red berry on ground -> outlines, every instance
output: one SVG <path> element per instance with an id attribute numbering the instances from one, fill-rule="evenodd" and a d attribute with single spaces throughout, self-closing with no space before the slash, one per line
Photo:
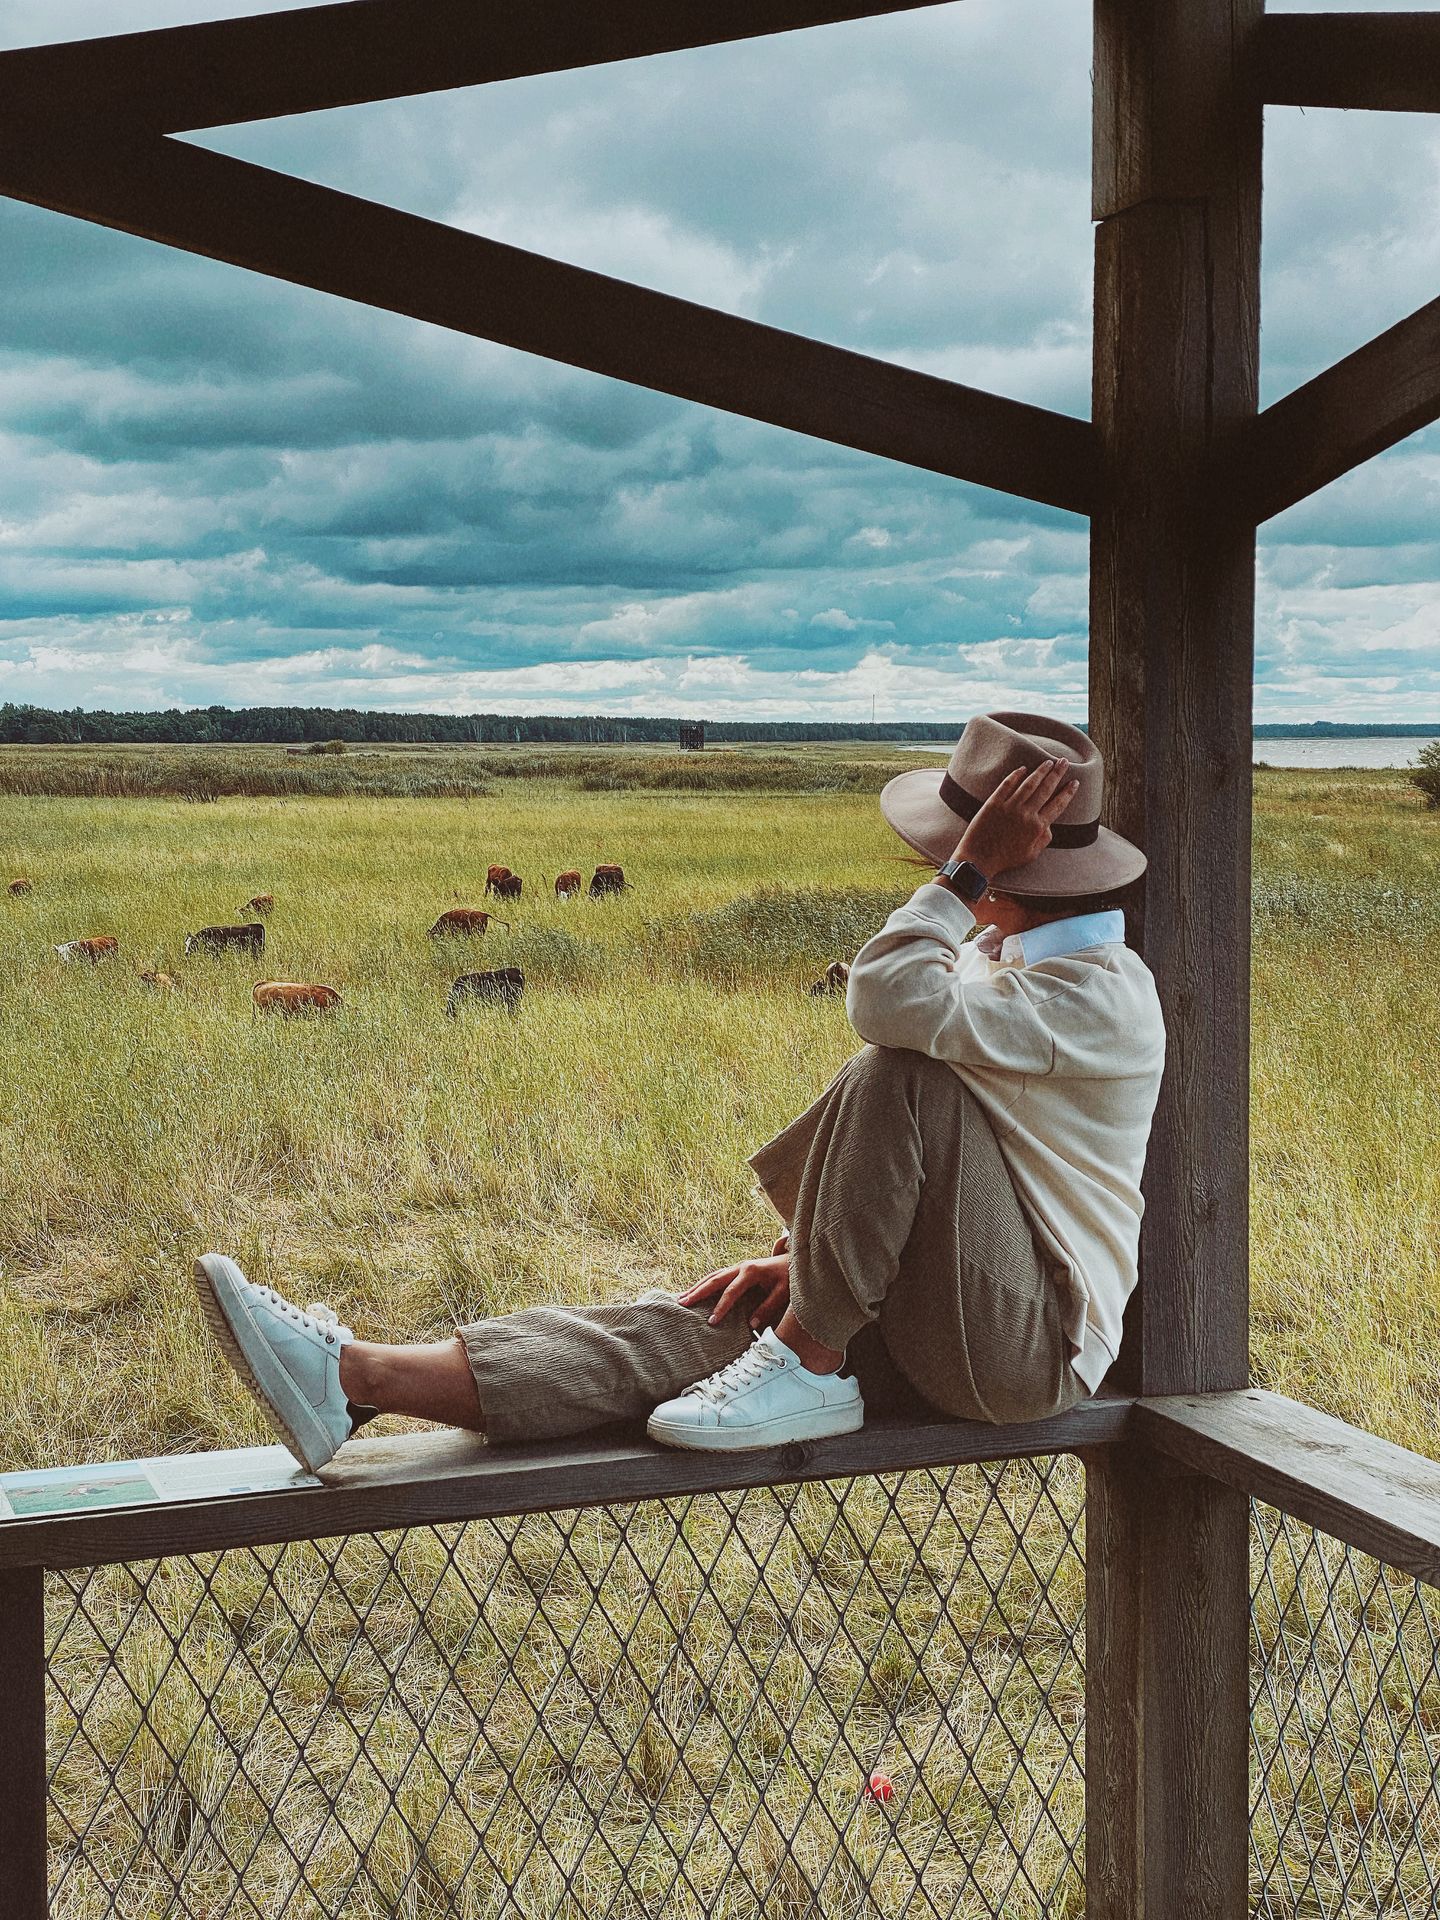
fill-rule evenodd
<path id="1" fill-rule="evenodd" d="M 884 1803 L 891 1799 L 894 1792 L 893 1782 L 887 1774 L 877 1769 L 871 1773 L 865 1791 L 865 1797 Z"/>

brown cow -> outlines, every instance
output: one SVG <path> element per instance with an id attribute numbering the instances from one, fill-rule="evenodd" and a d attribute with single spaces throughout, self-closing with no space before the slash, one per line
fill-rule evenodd
<path id="1" fill-rule="evenodd" d="M 332 1011 L 342 1004 L 342 995 L 331 986 L 311 983 L 272 981 L 257 983 L 252 990 L 252 1002 L 256 1011 L 290 1017 L 310 1015 Z"/>
<path id="2" fill-rule="evenodd" d="M 483 935 L 494 916 L 485 910 L 472 908 L 453 908 L 442 913 L 428 931 L 431 938 Z M 497 919 L 495 923 L 508 928 L 508 924 Z"/>
<path id="3" fill-rule="evenodd" d="M 446 1006 L 447 1017 L 455 1018 L 464 1002 L 471 1001 L 504 1006 L 513 1016 L 517 1011 L 524 988 L 524 974 L 520 968 L 511 966 L 491 971 L 472 973 L 458 977 L 450 988 Z"/>
<path id="4" fill-rule="evenodd" d="M 589 894 L 592 899 L 620 893 L 628 888 L 629 883 L 625 879 L 623 868 L 618 865 L 599 865 L 595 870 L 589 888 Z"/>
<path id="5" fill-rule="evenodd" d="M 118 953 L 118 938 L 114 936 L 97 936 L 72 940 L 56 945 L 55 950 L 63 961 L 93 963 L 114 958 Z"/>
<path id="6" fill-rule="evenodd" d="M 248 915 L 254 915 L 262 918 L 268 915 L 274 905 L 274 895 L 269 893 L 253 895 L 241 909 L 237 917 L 241 919 Z"/>
<path id="7" fill-rule="evenodd" d="M 488 894 L 495 890 L 498 883 L 503 881 L 511 876 L 511 870 L 508 866 L 500 865 L 492 865 L 488 867 L 484 892 Z"/>
<path id="8" fill-rule="evenodd" d="M 8 882 L 7 892 L 13 896 L 21 896 L 30 894 L 33 890 L 33 882 L 27 878 L 17 877 Z"/>
<path id="9" fill-rule="evenodd" d="M 215 957 L 238 949 L 257 956 L 264 951 L 266 929 L 260 924 L 245 923 L 232 926 L 210 926 L 186 936 L 184 949 L 187 956 L 197 953 L 205 953 Z"/>
<path id="10" fill-rule="evenodd" d="M 567 899 L 579 892 L 583 885 L 583 874 L 578 870 L 568 870 L 557 875 L 554 885 L 554 891 L 557 899 Z"/>
<path id="11" fill-rule="evenodd" d="M 487 890 L 492 891 L 496 897 L 507 899 L 517 899 L 521 898 L 523 883 L 520 875 L 510 872 L 495 880 L 492 887 L 487 881 Z"/>
<path id="12" fill-rule="evenodd" d="M 180 990 L 180 981 L 167 972 L 152 969 L 141 969 L 138 978 L 151 990 L 159 992 L 173 992 Z"/>
<path id="13" fill-rule="evenodd" d="M 850 969 L 847 964 L 837 959 L 831 962 L 822 976 L 809 987 L 808 992 L 813 997 L 844 994 L 848 984 Z"/>

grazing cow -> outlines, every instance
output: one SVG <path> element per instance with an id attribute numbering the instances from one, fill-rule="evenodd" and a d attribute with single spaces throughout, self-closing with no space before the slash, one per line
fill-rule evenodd
<path id="1" fill-rule="evenodd" d="M 187 956 L 202 953 L 219 956 L 236 950 L 257 956 L 264 951 L 265 931 L 263 925 L 246 923 L 232 926 L 210 926 L 186 936 L 184 949 Z"/>
<path id="2" fill-rule="evenodd" d="M 274 908 L 274 894 L 265 893 L 252 896 L 241 909 L 238 917 L 244 919 L 248 914 L 263 918 Z"/>
<path id="3" fill-rule="evenodd" d="M 843 995 L 846 991 L 850 973 L 849 965 L 837 959 L 831 962 L 822 976 L 809 987 L 808 992 L 813 997 Z"/>
<path id="4" fill-rule="evenodd" d="M 511 876 L 511 870 L 508 866 L 500 865 L 492 865 L 488 867 L 484 892 L 488 894 L 494 891 L 498 884 Z"/>
<path id="5" fill-rule="evenodd" d="M 568 870 L 557 875 L 554 885 L 554 891 L 557 899 L 567 899 L 578 893 L 583 885 L 583 874 L 578 870 Z"/>
<path id="6" fill-rule="evenodd" d="M 30 894 L 33 890 L 33 882 L 27 878 L 15 878 L 8 883 L 7 892 L 13 896 L 21 896 Z"/>
<path id="7" fill-rule="evenodd" d="M 456 908 L 444 911 L 428 930 L 430 938 L 477 935 L 484 934 L 493 917 L 487 910 L 471 908 Z M 508 927 L 508 923 L 496 920 L 496 924 Z"/>
<path id="8" fill-rule="evenodd" d="M 447 999 L 446 1012 L 448 1017 L 455 1018 L 464 1003 L 471 1001 L 504 1006 L 512 1015 L 517 1011 L 524 988 L 524 974 L 520 968 L 511 966 L 495 970 L 462 975 L 453 982 Z"/>
<path id="9" fill-rule="evenodd" d="M 62 961 L 94 963 L 115 958 L 118 953 L 118 938 L 114 936 L 97 936 L 72 940 L 56 945 L 55 950 Z"/>
<path id="10" fill-rule="evenodd" d="M 618 865 L 600 865 L 595 870 L 589 888 L 590 898 L 598 898 L 619 893 L 627 889 L 629 884 L 625 879 L 623 868 Z"/>
<path id="11" fill-rule="evenodd" d="M 167 972 L 151 969 L 141 969 L 139 973 L 139 980 L 151 990 L 164 993 L 178 991 L 180 987 L 180 981 Z"/>
<path id="12" fill-rule="evenodd" d="M 272 981 L 257 983 L 252 990 L 252 1002 L 256 1011 L 288 1017 L 305 1016 L 333 1011 L 342 1004 L 342 995 L 331 986 L 311 983 Z"/>
<path id="13" fill-rule="evenodd" d="M 517 899 L 521 897 L 523 884 L 521 876 L 512 872 L 507 872 L 494 880 L 493 885 L 487 880 L 487 889 L 497 897 L 505 899 Z"/>

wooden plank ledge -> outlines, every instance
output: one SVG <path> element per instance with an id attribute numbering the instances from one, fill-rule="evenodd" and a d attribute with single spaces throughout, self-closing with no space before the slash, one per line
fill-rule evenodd
<path id="1" fill-rule="evenodd" d="M 477 1437 L 452 1430 L 353 1441 L 324 1471 L 325 1485 L 221 1500 L 173 1503 L 95 1513 L 26 1518 L 0 1523 L 0 1568 L 88 1566 L 481 1518 L 620 1504 L 659 1498 L 1089 1450 L 1110 1446 L 1123 1435 L 1131 1408 L 1129 1398 L 1101 1396 L 1048 1421 L 1009 1425 L 956 1421 L 923 1424 L 876 1419 L 854 1434 L 822 1442 L 730 1454 L 678 1451 L 659 1447 L 629 1430 L 533 1447 L 490 1447 Z"/>
<path id="2" fill-rule="evenodd" d="M 1201 1396 L 1165 1396 L 1136 1402 L 1130 1437 L 1192 1468 L 1262 1500 L 1432 1586 L 1440 1586 L 1440 1464 L 1284 1396 L 1258 1389 Z"/>

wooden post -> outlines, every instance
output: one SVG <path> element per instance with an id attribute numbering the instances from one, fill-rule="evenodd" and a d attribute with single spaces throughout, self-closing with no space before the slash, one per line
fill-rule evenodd
<path id="1" fill-rule="evenodd" d="M 1094 413 L 1102 471 L 1092 528 L 1090 721 L 1110 772 L 1109 823 L 1141 843 L 1150 858 L 1140 942 L 1159 983 L 1168 1032 L 1168 1068 L 1149 1153 L 1141 1287 L 1126 1331 L 1119 1380 L 1146 1395 L 1242 1387 L 1248 1372 L 1248 1010 L 1254 531 L 1214 482 L 1257 406 L 1261 125 L 1257 51 L 1263 0 L 1096 0 L 1094 210 L 1097 221 Z M 1243 1495 L 1135 1452 L 1126 1462 L 1094 1462 L 1089 1479 L 1087 1712 L 1088 1920 L 1243 1920 L 1247 1877 L 1247 1506 Z"/>
<path id="2" fill-rule="evenodd" d="M 0 1920 L 43 1920 L 48 1911 L 46 1734 L 45 1715 L 44 1574 L 40 1569 L 25 1568 L 0 1572 L 0 1774 Z"/>

